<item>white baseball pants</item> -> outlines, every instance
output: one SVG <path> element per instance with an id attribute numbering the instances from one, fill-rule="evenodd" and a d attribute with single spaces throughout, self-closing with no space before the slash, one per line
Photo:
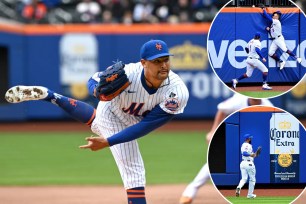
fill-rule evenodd
<path id="1" fill-rule="evenodd" d="M 251 77 L 253 72 L 255 68 L 257 68 L 262 72 L 268 72 L 268 68 L 258 59 L 253 58 L 252 60 L 249 56 L 246 61 L 247 65 L 246 70 L 246 75 L 249 77 Z"/>
<path id="2" fill-rule="evenodd" d="M 251 161 L 243 161 L 240 163 L 240 167 L 242 179 L 240 181 L 238 186 L 236 187 L 241 189 L 247 181 L 247 180 L 249 176 L 249 184 L 248 195 L 249 195 L 253 194 L 255 186 L 256 180 L 255 175 L 256 177 L 256 169 L 254 163 Z"/>
<path id="3" fill-rule="evenodd" d="M 269 56 L 271 56 L 275 53 L 278 48 L 280 48 L 283 52 L 287 52 L 288 48 L 287 50 L 287 46 L 286 46 L 284 37 L 281 34 L 281 36 L 273 40 L 270 46 L 269 51 Z"/>
<path id="4" fill-rule="evenodd" d="M 111 151 L 119 170 L 125 189 L 129 189 L 137 187 L 145 187 L 146 182 L 145 175 L 145 170 L 143 160 L 136 140 L 116 145 L 109 147 Z M 110 103 L 106 102 L 99 102 L 96 113 L 96 117 L 92 124 L 91 128 L 94 133 L 105 138 L 107 138 L 121 131 L 127 127 L 127 126 L 122 123 L 110 110 Z"/>

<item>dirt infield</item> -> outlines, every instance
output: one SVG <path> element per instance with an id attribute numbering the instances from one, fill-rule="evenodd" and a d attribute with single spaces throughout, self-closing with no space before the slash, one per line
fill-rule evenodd
<path id="1" fill-rule="evenodd" d="M 258 86 L 237 86 L 236 90 L 234 90 L 238 92 L 247 91 L 262 91 L 262 86 L 260 85 Z M 294 86 L 287 86 L 284 85 L 280 86 L 273 86 L 273 91 L 280 91 L 285 92 L 291 89 Z"/>
<path id="2" fill-rule="evenodd" d="M 43 186 L 21 187 L 8 187 L 0 186 L 0 203 L 7 204 L 92 204 L 126 204 L 126 195 L 122 186 Z M 0 132 L 23 131 L 90 131 L 86 125 L 83 125 L 77 122 L 33 122 L 29 123 L 0 123 Z M 187 184 L 179 184 L 175 185 L 152 185 L 147 187 L 146 190 L 147 199 L 149 204 L 178 204 L 178 201 L 183 191 Z M 159 129 L 159 131 L 165 131 L 174 130 L 178 131 L 183 130 L 193 130 L 200 131 L 209 130 L 213 121 L 174 121 Z M 210 183 L 201 188 L 193 204 L 202 204 L 207 203 L 218 204 L 227 203 L 215 188 Z M 293 203 L 297 204 L 306 203 L 306 192 Z M 266 192 L 256 188 L 256 193 L 259 195 L 265 195 Z M 285 195 L 289 190 L 280 193 L 278 189 L 277 195 Z M 229 191 L 228 194 L 232 195 L 234 191 Z M 247 193 L 242 191 L 242 195 Z M 295 191 L 294 196 L 298 195 Z M 306 125 L 305 121 L 302 122 Z"/>
<path id="3" fill-rule="evenodd" d="M 9 204 L 126 204 L 126 195 L 124 189 L 118 186 L 111 186 L 107 187 L 105 186 L 54 186 L 52 187 L 0 187 L 0 203 Z M 150 204 L 178 204 L 179 199 L 186 185 L 182 184 L 180 185 L 158 185 L 150 186 L 146 187 L 147 201 Z M 212 185 L 209 184 L 201 188 L 193 204 L 198 204 L 209 203 L 220 204 L 227 203 Z"/>
<path id="4" fill-rule="evenodd" d="M 122 186 L 51 186 L 13 187 L 8 187 L 0 186 L 0 204 L 80 204 L 126 204 L 126 193 Z M 0 123 L 0 132 L 8 132 L 15 131 L 19 132 L 30 131 L 41 132 L 50 131 L 90 131 L 87 126 L 76 122 L 32 122 L 28 123 Z M 168 185 L 154 185 L 146 187 L 146 191 L 147 199 L 149 204 L 178 204 L 179 198 L 187 185 L 188 184 Z M 208 131 L 212 124 L 212 121 L 173 121 L 157 130 L 160 131 L 167 131 L 174 130 L 179 131 L 183 130 Z M 210 183 L 201 188 L 193 204 L 210 203 L 227 203 L 218 192 Z"/>

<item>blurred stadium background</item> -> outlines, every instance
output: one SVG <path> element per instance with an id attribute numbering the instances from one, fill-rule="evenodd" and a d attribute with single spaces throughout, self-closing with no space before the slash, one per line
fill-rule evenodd
<path id="1" fill-rule="evenodd" d="M 9 196 L 6 186 L 75 185 L 121 185 L 118 171 L 108 150 L 95 154 L 76 149 L 91 132 L 83 125 L 74 122 L 63 112 L 53 105 L 42 102 L 30 102 L 19 104 L 8 104 L 3 97 L 9 87 L 19 84 L 30 85 L 42 85 L 68 96 L 96 105 L 97 101 L 88 95 L 86 88 L 87 79 L 95 72 L 104 69 L 118 59 L 122 60 L 126 63 L 138 61 L 140 45 L 151 38 L 158 38 L 167 41 L 171 52 L 175 54 L 172 60 L 173 70 L 181 76 L 190 90 L 190 100 L 184 114 L 167 126 L 140 140 L 141 151 L 144 157 L 149 185 L 164 184 L 181 184 L 174 195 L 163 203 L 176 203 L 186 184 L 191 181 L 206 160 L 206 151 L 205 132 L 209 131 L 218 103 L 232 95 L 231 91 L 222 84 L 212 71 L 208 62 L 206 48 L 206 40 L 210 24 L 217 12 L 228 1 L 224 0 L 118 0 L 0 0 L 0 136 L 0 203 L 14 203 L 14 199 Z M 306 112 L 306 78 L 290 92 L 270 100 L 277 106 L 293 114 L 305 124 Z M 232 2 L 232 6 L 249 6 L 262 2 L 269 6 L 287 6 L 288 0 L 237 0 Z M 207 198 L 204 191 L 199 196 L 197 203 L 202 203 Z M 306 8 L 306 1 L 294 1 L 302 8 Z M 16 192 L 21 193 L 24 189 Z"/>

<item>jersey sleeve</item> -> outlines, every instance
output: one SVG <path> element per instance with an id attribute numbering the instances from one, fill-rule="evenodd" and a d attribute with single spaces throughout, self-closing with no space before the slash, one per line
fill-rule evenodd
<path id="1" fill-rule="evenodd" d="M 107 139 L 109 143 L 110 146 L 131 141 L 137 139 L 146 135 L 152 131 L 160 127 L 168 122 L 173 118 L 175 117 L 175 115 L 166 113 L 166 112 L 161 109 L 160 106 L 156 105 L 140 122 L 123 130 L 120 132 L 108 138 Z"/>
<path id="2" fill-rule="evenodd" d="M 263 12 L 263 16 L 267 19 L 270 24 L 272 24 L 273 20 L 271 16 L 264 10 Z"/>
<path id="3" fill-rule="evenodd" d="M 167 91 L 166 92 L 164 96 L 164 100 L 159 104 L 160 108 L 167 113 L 172 114 L 178 114 L 183 113 L 184 109 L 186 106 L 188 101 L 189 95 L 189 93 L 187 88 L 184 83 L 180 83 L 175 86 L 171 88 Z"/>

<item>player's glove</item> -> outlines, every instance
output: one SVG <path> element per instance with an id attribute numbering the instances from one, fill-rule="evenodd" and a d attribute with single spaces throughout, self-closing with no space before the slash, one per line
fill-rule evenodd
<path id="1" fill-rule="evenodd" d="M 265 5 L 263 3 L 259 3 L 258 6 L 259 8 L 264 9 L 265 7 Z"/>
<path id="2" fill-rule="evenodd" d="M 95 90 L 95 94 L 97 98 L 98 98 L 102 101 L 109 101 L 116 97 L 117 96 L 130 85 L 130 84 L 129 80 L 124 70 L 125 64 L 120 61 L 119 61 L 105 70 L 105 71 L 101 72 L 99 76 L 100 80 Z"/>
<path id="3" fill-rule="evenodd" d="M 263 147 L 259 146 L 256 151 L 255 153 L 257 158 L 261 153 L 262 149 L 262 148 Z"/>

